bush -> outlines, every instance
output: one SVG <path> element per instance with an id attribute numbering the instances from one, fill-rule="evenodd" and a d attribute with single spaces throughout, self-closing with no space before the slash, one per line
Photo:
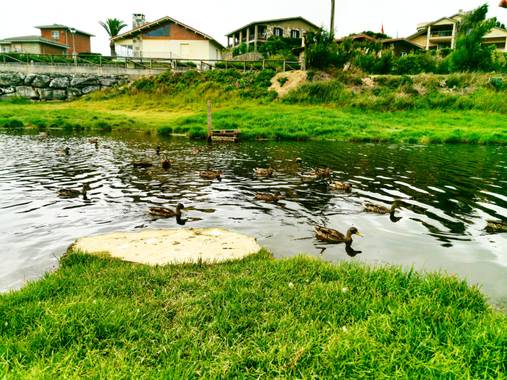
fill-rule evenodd
<path id="1" fill-rule="evenodd" d="M 490 78 L 490 79 L 488 83 L 490 87 L 497 91 L 503 91 L 506 89 L 506 85 L 503 79 L 499 77 Z"/>
<path id="2" fill-rule="evenodd" d="M 16 129 L 22 128 L 24 127 L 24 123 L 21 120 L 17 119 L 10 118 L 6 119 L 0 120 L 0 127 Z"/>
<path id="3" fill-rule="evenodd" d="M 104 121 L 99 121 L 94 124 L 95 129 L 96 129 L 102 132 L 111 132 L 112 130 L 112 128 L 110 124 Z"/>
<path id="4" fill-rule="evenodd" d="M 172 127 L 166 126 L 164 127 L 162 127 L 157 130 L 157 134 L 160 136 L 171 136 L 173 132 L 173 131 Z"/>
<path id="5" fill-rule="evenodd" d="M 436 71 L 437 65 L 435 57 L 429 54 L 413 53 L 398 58 L 394 60 L 393 69 L 393 73 L 401 75 L 406 74 L 412 75 L 422 73 L 433 73 Z"/>

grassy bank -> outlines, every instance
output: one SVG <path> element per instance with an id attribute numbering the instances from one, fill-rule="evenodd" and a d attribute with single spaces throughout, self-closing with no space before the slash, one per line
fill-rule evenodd
<path id="1" fill-rule="evenodd" d="M 312 80 L 281 100 L 268 90 L 273 72 L 245 73 L 230 70 L 204 73 L 189 72 L 181 75 L 165 74 L 156 78 L 139 80 L 129 87 L 94 94 L 84 99 L 68 103 L 20 104 L 13 102 L 0 102 L 0 126 L 34 127 L 39 129 L 58 128 L 73 130 L 108 131 L 112 129 L 135 128 L 159 131 L 163 134 L 186 133 L 193 138 L 203 138 L 206 133 L 206 101 L 211 98 L 215 108 L 214 123 L 216 129 L 240 128 L 242 132 L 241 139 L 274 139 L 287 140 L 332 139 L 352 141 L 440 143 L 507 144 L 507 79 L 502 76 L 471 74 L 366 77 L 356 74 L 311 74 Z"/>
<path id="2" fill-rule="evenodd" d="M 391 268 L 370 268 L 354 264 L 333 265 L 307 258 L 275 261 L 265 251 L 244 261 L 214 266 L 194 266 L 154 268 L 73 253 L 67 256 L 58 271 L 16 293 L 0 296 L 0 374 L 8 377 L 53 378 L 57 377 L 74 378 L 191 378 L 197 376 L 212 378 L 332 377 L 473 378 L 499 378 L 505 375 L 507 359 L 507 318 L 489 307 L 479 291 L 454 278 L 437 275 L 422 275 Z"/>

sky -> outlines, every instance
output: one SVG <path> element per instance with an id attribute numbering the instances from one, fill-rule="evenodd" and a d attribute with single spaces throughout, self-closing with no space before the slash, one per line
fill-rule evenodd
<path id="1" fill-rule="evenodd" d="M 0 25 L 0 39 L 25 35 L 38 35 L 39 31 L 33 26 L 54 23 L 64 24 L 94 34 L 92 41 L 92 51 L 109 54 L 107 34 L 97 22 L 109 18 L 119 18 L 129 26 L 124 31 L 131 30 L 132 13 L 144 13 L 148 22 L 165 16 L 169 16 L 200 31 L 213 37 L 222 43 L 226 43 L 225 34 L 253 21 L 298 16 L 304 17 L 318 25 L 329 28 L 330 10 L 331 0 L 183 0 L 90 0 L 82 1 L 60 0 L 0 0 L 0 14 L 2 18 Z M 336 0 L 336 36 L 342 36 L 366 30 L 379 32 L 383 24 L 386 33 L 393 37 L 405 37 L 415 32 L 417 24 L 456 14 L 460 9 L 471 10 L 483 4 L 484 0 Z M 499 0 L 488 1 L 490 8 L 490 17 L 494 16 L 507 25 L 507 9 L 498 8 Z"/>

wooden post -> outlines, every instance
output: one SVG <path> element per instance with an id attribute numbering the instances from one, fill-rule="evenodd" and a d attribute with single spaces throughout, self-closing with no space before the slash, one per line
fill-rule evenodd
<path id="1" fill-rule="evenodd" d="M 283 64 L 283 72 L 287 71 L 286 70 L 286 62 L 284 59 Z"/>
<path id="2" fill-rule="evenodd" d="M 212 141 L 213 128 L 212 123 L 212 103 L 209 99 L 207 104 L 208 106 L 208 142 L 211 143 Z"/>

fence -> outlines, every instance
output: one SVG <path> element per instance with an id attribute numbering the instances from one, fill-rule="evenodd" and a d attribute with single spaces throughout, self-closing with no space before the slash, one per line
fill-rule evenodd
<path id="1" fill-rule="evenodd" d="M 200 59 L 196 60 L 192 59 L 171 58 L 167 59 L 159 58 L 143 58 L 121 57 L 114 57 L 98 55 L 50 55 L 34 54 L 12 53 L 0 53 L 0 63 L 8 64 L 10 63 L 32 65 L 97 67 L 111 67 L 144 70 L 158 70 L 162 71 L 169 70 L 182 71 L 195 69 L 203 71 L 213 69 L 237 69 L 246 71 L 253 70 L 273 69 L 279 71 L 284 71 L 299 70 L 301 67 L 299 62 L 284 60 L 268 60 L 270 59 L 252 61 L 250 60 L 238 61 L 207 59 Z"/>

